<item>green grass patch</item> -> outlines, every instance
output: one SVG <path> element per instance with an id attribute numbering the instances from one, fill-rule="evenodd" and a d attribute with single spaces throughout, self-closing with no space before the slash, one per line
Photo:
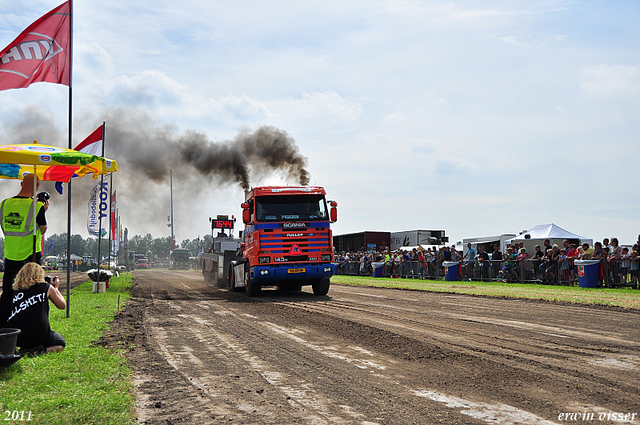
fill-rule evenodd
<path id="1" fill-rule="evenodd" d="M 603 288 L 582 288 L 575 286 L 560 286 L 533 284 L 520 284 L 497 282 L 481 282 L 408 279 L 378 278 L 354 276 L 336 275 L 331 278 L 333 283 L 374 287 L 392 288 L 425 291 L 462 294 L 529 299 L 586 304 L 594 304 L 614 306 L 633 309 L 640 309 L 640 290 L 635 290 L 628 288 L 607 289 Z"/>
<path id="2" fill-rule="evenodd" d="M 121 310 L 125 301 L 130 298 L 131 274 L 126 273 L 111 279 L 109 288 L 106 293 L 92 293 L 92 282 L 88 281 L 72 290 L 70 300 L 70 317 L 66 319 L 66 310 L 59 310 L 50 303 L 50 320 L 52 329 L 64 336 L 67 346 L 63 351 L 30 358 L 26 356 L 10 367 L 0 370 L 0 420 L 4 423 L 13 423 L 11 416 L 23 411 L 24 420 L 30 414 L 30 423 L 49 424 L 130 424 L 135 423 L 133 387 L 129 365 L 121 352 L 91 345 L 101 336 L 118 309 L 118 295 L 120 295 Z M 20 419 L 14 423 L 23 423 Z"/>

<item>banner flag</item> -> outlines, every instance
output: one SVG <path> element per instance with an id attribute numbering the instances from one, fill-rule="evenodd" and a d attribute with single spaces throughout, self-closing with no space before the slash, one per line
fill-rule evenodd
<path id="1" fill-rule="evenodd" d="M 116 191 L 113 191 L 111 198 L 110 224 L 111 238 L 114 247 L 113 251 L 116 252 L 118 251 L 116 247 L 117 245 L 116 236 Z"/>
<path id="2" fill-rule="evenodd" d="M 98 156 L 102 156 L 102 149 L 103 139 L 104 129 L 103 131 L 104 123 L 92 133 L 79 144 L 74 148 L 74 150 L 89 154 Z"/>
<path id="3" fill-rule="evenodd" d="M 0 51 L 0 90 L 24 88 L 35 82 L 48 82 L 70 86 L 71 74 L 71 1 L 67 1 L 40 18 L 25 30 L 8 46 Z"/>
<path id="4" fill-rule="evenodd" d="M 114 191 L 111 198 L 111 209 L 110 213 L 111 233 L 111 239 L 115 241 L 116 235 L 116 226 L 115 228 L 116 222 L 115 218 L 116 214 L 116 191 Z"/>
<path id="5" fill-rule="evenodd" d="M 90 193 L 90 199 L 88 203 L 88 216 L 87 227 L 89 234 L 96 237 L 100 234 L 102 238 L 108 235 L 107 226 L 108 212 L 109 208 L 108 204 L 109 194 L 109 182 L 105 180 L 101 183 L 96 184 L 92 189 Z M 99 226 L 100 220 L 102 217 L 102 226 Z M 98 232 L 98 228 L 101 227 L 99 234 Z"/>

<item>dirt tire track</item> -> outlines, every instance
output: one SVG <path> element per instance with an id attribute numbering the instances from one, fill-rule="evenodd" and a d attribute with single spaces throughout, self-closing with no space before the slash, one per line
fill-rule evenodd
<path id="1" fill-rule="evenodd" d="M 630 413 L 639 406 L 637 345 L 629 343 L 626 334 L 604 330 L 590 338 L 581 334 L 587 326 L 571 328 L 562 325 L 568 336 L 548 335 L 534 327 L 502 326 L 500 320 L 490 315 L 488 306 L 498 302 L 496 309 L 507 316 L 518 315 L 519 306 L 508 312 L 497 300 L 456 296 L 452 302 L 461 304 L 448 313 L 447 296 L 440 294 L 415 294 L 430 300 L 416 311 L 409 305 L 403 305 L 397 291 L 340 288 L 334 297 L 315 297 L 309 293 L 287 294 L 267 291 L 257 300 L 206 286 L 197 274 L 140 272 L 135 274 L 133 296 L 99 343 L 106 347 L 128 348 L 126 355 L 135 370 L 139 423 L 154 424 L 185 423 L 488 423 L 540 423 L 557 420 L 559 412 L 606 409 Z M 564 323 L 568 316 L 587 317 L 601 310 L 603 322 L 609 313 L 614 331 L 617 323 L 638 322 L 638 313 L 529 302 L 533 323 Z M 589 368 L 577 363 L 600 355 L 609 359 L 620 358 L 627 361 Z M 493 412 L 494 406 L 501 403 L 512 406 L 516 413 Z M 484 315 L 481 323 L 471 324 L 462 314 Z M 374 302 L 363 302 L 357 291 L 370 293 Z M 416 332 L 402 326 L 424 327 L 424 332 Z M 536 318 L 557 311 L 556 318 Z M 444 317 L 432 323 L 434 311 Z M 462 335 L 453 342 L 449 334 Z M 394 327 L 383 324 L 394 319 Z"/>

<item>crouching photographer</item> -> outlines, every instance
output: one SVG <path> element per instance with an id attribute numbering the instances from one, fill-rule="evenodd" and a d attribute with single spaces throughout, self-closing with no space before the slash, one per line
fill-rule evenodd
<path id="1" fill-rule="evenodd" d="M 8 327 L 21 329 L 17 342 L 21 352 L 29 355 L 42 354 L 54 351 L 61 351 L 66 345 L 64 338 L 59 334 L 51 330 L 49 319 L 49 299 L 59 309 L 66 309 L 66 301 L 58 289 L 59 283 L 58 277 L 46 276 L 44 270 L 39 264 L 31 262 L 26 264 L 17 275 L 13 286 L 14 294 L 10 316 L 7 322 Z"/>

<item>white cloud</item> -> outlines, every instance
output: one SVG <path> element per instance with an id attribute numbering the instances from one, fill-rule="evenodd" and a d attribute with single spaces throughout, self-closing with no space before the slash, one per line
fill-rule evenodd
<path id="1" fill-rule="evenodd" d="M 167 106 L 181 107 L 187 91 L 185 86 L 161 72 L 153 70 L 148 70 L 133 76 L 120 76 L 115 79 L 106 98 L 115 103 L 121 103 L 131 106 L 141 106 L 154 107 L 161 104 Z"/>
<path id="2" fill-rule="evenodd" d="M 383 118 L 383 122 L 387 124 L 395 123 L 399 123 L 400 122 L 405 118 L 403 112 L 399 111 L 395 111 L 395 112 L 388 114 Z"/>
<path id="3" fill-rule="evenodd" d="M 629 65 L 615 64 L 613 65 L 596 65 L 586 68 L 583 72 L 581 90 L 587 94 L 597 96 L 609 96 L 623 94 L 634 95 L 640 90 L 640 66 L 636 65 L 633 66 Z"/>
<path id="4" fill-rule="evenodd" d="M 360 103 L 344 98 L 334 91 L 330 90 L 323 92 L 315 92 L 309 93 L 305 92 L 298 98 L 289 98 L 268 102 L 269 107 L 273 115 L 292 115 L 300 119 L 318 119 L 336 122 L 353 122 L 360 118 L 364 113 L 362 106 Z"/>
<path id="5" fill-rule="evenodd" d="M 113 58 L 102 46 L 96 43 L 77 43 L 74 46 L 74 64 L 75 72 L 74 76 L 78 79 L 86 81 L 90 84 L 97 79 L 104 80 L 111 78 L 116 74 L 116 69 Z"/>
<path id="6" fill-rule="evenodd" d="M 463 158 L 458 158 L 444 155 L 435 159 L 433 163 L 433 172 L 442 175 L 456 175 L 465 174 L 477 170 L 477 165 Z"/>
<path id="7" fill-rule="evenodd" d="M 240 96 L 227 96 L 215 99 L 207 99 L 200 105 L 192 105 L 193 113 L 201 118 L 214 117 L 218 120 L 229 120 L 235 123 L 258 122 L 263 121 L 268 114 L 268 110 L 264 103 L 252 99 L 245 95 Z"/>

